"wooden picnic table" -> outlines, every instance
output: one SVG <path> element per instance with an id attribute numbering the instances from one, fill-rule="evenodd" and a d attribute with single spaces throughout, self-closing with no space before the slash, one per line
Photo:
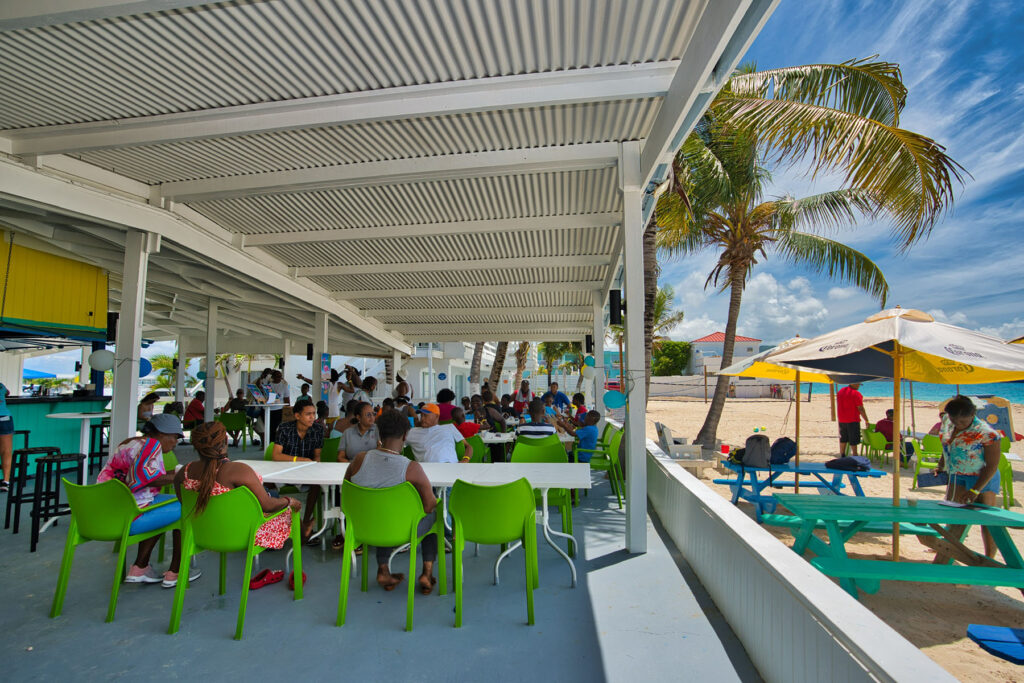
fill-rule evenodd
<path id="1" fill-rule="evenodd" d="M 722 464 L 740 476 L 735 479 L 715 479 L 713 483 L 729 485 L 732 490 L 732 503 L 736 504 L 741 498 L 754 504 L 757 521 L 761 523 L 763 514 L 774 512 L 777 504 L 774 496 L 761 494 L 767 488 L 793 488 L 796 484 L 795 475 L 805 475 L 813 478 L 800 481 L 800 487 L 817 489 L 822 493 L 842 495 L 842 489 L 849 485 L 856 496 L 864 497 L 864 493 L 859 481 L 861 477 L 881 477 L 889 474 L 881 470 L 872 469 L 863 471 L 842 470 L 825 468 L 824 463 L 806 463 L 798 466 L 791 462 L 783 465 L 772 465 L 769 469 L 739 465 L 723 459 Z M 793 478 L 781 479 L 782 475 L 794 475 Z"/>
<path id="2" fill-rule="evenodd" d="M 899 580 L 959 584 L 1024 587 L 1024 559 L 1007 531 L 1008 527 L 1024 527 L 1024 515 L 989 506 L 953 507 L 934 501 L 917 500 L 913 506 L 907 499 L 895 507 L 889 498 L 814 496 L 775 494 L 777 501 L 802 520 L 793 548 L 799 555 L 808 549 L 817 556 L 810 563 L 826 574 L 840 579 L 841 586 L 856 598 L 860 589 L 870 593 L 878 592 L 880 580 Z M 922 543 L 951 558 L 942 564 L 904 561 L 849 559 L 844 544 L 856 533 L 878 525 L 894 523 L 929 528 L 935 536 L 919 534 Z M 1003 558 L 1002 563 L 975 552 L 964 545 L 963 540 L 972 525 L 988 527 Z M 827 530 L 828 542 L 819 538 L 812 533 L 821 524 Z"/>

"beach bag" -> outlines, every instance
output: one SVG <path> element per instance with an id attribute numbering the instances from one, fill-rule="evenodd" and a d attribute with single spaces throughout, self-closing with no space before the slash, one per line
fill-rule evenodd
<path id="1" fill-rule="evenodd" d="M 775 465 L 780 464 L 785 464 L 796 455 L 796 443 L 788 437 L 779 437 L 771 446 L 771 464 Z"/>
<path id="2" fill-rule="evenodd" d="M 745 448 L 739 448 L 731 451 L 727 460 L 731 463 L 737 465 L 743 465 L 743 458 L 745 454 Z"/>
<path id="3" fill-rule="evenodd" d="M 860 456 L 845 456 L 833 459 L 825 463 L 825 468 L 848 471 L 866 471 L 871 469 L 870 462 L 866 457 Z"/>
<path id="4" fill-rule="evenodd" d="M 747 438 L 745 444 L 745 451 L 742 462 L 746 466 L 760 468 L 768 468 L 771 463 L 771 450 L 770 443 L 767 436 L 762 434 L 754 434 Z"/>

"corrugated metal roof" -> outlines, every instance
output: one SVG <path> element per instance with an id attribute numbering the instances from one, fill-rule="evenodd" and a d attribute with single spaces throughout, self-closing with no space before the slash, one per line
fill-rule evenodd
<path id="1" fill-rule="evenodd" d="M 0 128 L 19 128 L 183 112 L 419 84 L 679 58 L 692 30 L 693 3 L 652 0 L 555 0 L 525 3 L 496 0 L 464 0 L 428 3 L 417 0 L 380 0 L 373 2 L 290 0 L 239 0 L 202 7 L 12 31 L 0 32 Z"/>
<path id="2" fill-rule="evenodd" d="M 79 155 L 85 161 L 150 184 L 377 161 L 414 158 L 438 155 L 639 139 L 649 130 L 660 106 L 661 98 L 643 99 L 481 112 L 284 131 L 261 134 L 185 141 L 165 144 L 98 150 Z"/>
<path id="3" fill-rule="evenodd" d="M 426 297 L 416 295 L 399 297 L 354 299 L 350 302 L 362 309 L 395 308 L 408 308 L 428 306 L 439 308 L 457 308 L 480 307 L 509 308 L 518 306 L 542 309 L 546 307 L 567 306 L 591 306 L 591 293 L 579 290 L 559 289 L 556 283 L 552 283 L 548 289 L 538 284 L 537 291 L 520 294 L 512 294 L 482 287 L 478 293 L 468 294 L 451 294 Z"/>
<path id="4" fill-rule="evenodd" d="M 493 268 L 483 269 L 352 275 L 315 276 L 311 279 L 328 289 L 338 291 L 382 290 L 387 289 L 447 287 L 471 287 L 490 288 L 523 283 L 533 283 L 540 287 L 546 285 L 555 286 L 559 283 L 603 280 L 606 270 L 605 266 L 562 267 L 558 268 L 502 268 L 497 262 Z M 392 307 L 404 308 L 409 307 L 396 305 Z M 378 305 L 374 308 L 391 307 Z"/>

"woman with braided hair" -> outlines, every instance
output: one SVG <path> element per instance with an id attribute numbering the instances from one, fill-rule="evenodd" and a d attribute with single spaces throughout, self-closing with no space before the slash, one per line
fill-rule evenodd
<path id="1" fill-rule="evenodd" d="M 244 462 L 231 462 L 228 458 L 228 436 L 222 422 L 205 422 L 191 431 L 192 443 L 200 459 L 181 468 L 175 478 L 175 489 L 180 500 L 182 488 L 198 493 L 196 513 L 201 513 L 206 507 L 211 497 L 222 494 L 241 486 L 248 487 L 256 497 L 265 513 L 277 512 L 289 506 L 296 511 L 300 510 L 301 501 L 289 497 L 271 498 L 263 487 L 261 478 Z M 280 515 L 263 523 L 257 531 L 255 539 L 256 545 L 265 548 L 280 549 L 291 534 L 291 515 Z"/>

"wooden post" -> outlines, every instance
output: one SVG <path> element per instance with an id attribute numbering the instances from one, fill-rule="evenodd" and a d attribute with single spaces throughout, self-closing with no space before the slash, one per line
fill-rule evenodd
<path id="1" fill-rule="evenodd" d="M 829 386 L 830 406 L 831 412 L 831 419 L 834 423 L 837 421 L 835 384 L 831 383 Z"/>
<path id="2" fill-rule="evenodd" d="M 800 462 L 800 421 L 801 413 L 799 396 L 800 394 L 800 371 L 796 369 L 795 380 L 795 394 L 796 398 L 795 402 L 796 406 L 795 417 L 795 432 L 796 454 L 794 456 L 797 470 L 799 468 Z M 799 493 L 799 474 L 796 474 L 794 481 L 794 493 Z"/>
<path id="3" fill-rule="evenodd" d="M 893 358 L 893 425 L 892 430 L 894 437 L 893 468 L 893 506 L 900 507 L 900 451 L 898 444 L 900 439 L 901 401 L 902 353 L 900 344 L 894 341 Z M 899 561 L 899 546 L 900 542 L 899 523 L 893 523 L 892 561 Z"/>
<path id="4" fill-rule="evenodd" d="M 911 412 L 911 431 L 916 435 L 916 419 L 914 402 L 913 383 L 912 381 L 909 381 L 910 408 Z"/>
<path id="5" fill-rule="evenodd" d="M 708 377 L 706 365 L 703 367 L 704 383 L 704 397 L 706 405 L 708 402 Z"/>

